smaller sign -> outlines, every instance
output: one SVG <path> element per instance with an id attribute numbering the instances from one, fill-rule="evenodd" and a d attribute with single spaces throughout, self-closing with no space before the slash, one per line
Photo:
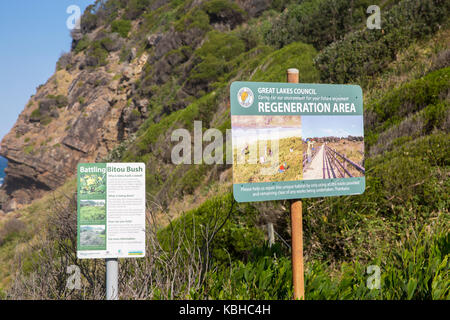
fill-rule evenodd
<path id="1" fill-rule="evenodd" d="M 136 258 L 145 256 L 145 164 L 141 163 L 82 163 L 78 165 L 77 176 L 77 257 L 81 259 L 92 258 Z"/>

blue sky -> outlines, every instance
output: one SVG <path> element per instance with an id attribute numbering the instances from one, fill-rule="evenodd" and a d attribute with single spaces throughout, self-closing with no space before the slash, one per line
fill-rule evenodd
<path id="1" fill-rule="evenodd" d="M 349 135 L 356 136 L 363 136 L 363 116 L 301 116 L 302 125 L 302 138 L 331 136 L 346 137 Z"/>
<path id="2" fill-rule="evenodd" d="M 70 5 L 76 5 L 80 7 L 82 13 L 87 5 L 94 3 L 94 0 L 13 0 L 9 1 L 3 0 L 0 3 L 0 131 L 0 140 L 12 128 L 19 114 L 24 108 L 31 95 L 36 94 L 36 87 L 45 83 L 55 70 L 56 63 L 62 52 L 69 52 L 71 43 L 70 32 L 65 24 L 70 15 L 66 11 Z"/>

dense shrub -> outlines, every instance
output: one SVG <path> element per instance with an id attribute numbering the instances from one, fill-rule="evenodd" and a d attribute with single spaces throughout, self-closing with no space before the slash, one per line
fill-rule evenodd
<path id="1" fill-rule="evenodd" d="M 111 27 L 111 31 L 113 32 L 117 32 L 121 37 L 126 38 L 127 38 L 129 33 L 131 29 L 131 21 L 129 20 L 116 20 L 112 22 Z"/>
<path id="2" fill-rule="evenodd" d="M 372 4 L 376 4 L 381 1 L 365 0 L 358 0 L 354 1 L 342 0 L 306 0 L 299 4 L 291 5 L 287 9 L 279 18 L 274 21 L 271 29 L 266 32 L 265 36 L 266 42 L 279 48 L 296 41 L 300 41 L 313 44 L 318 50 L 333 42 L 339 39 L 348 32 L 354 29 L 365 21 L 367 7 Z"/>
<path id="3" fill-rule="evenodd" d="M 246 260 L 257 243 L 263 244 L 263 236 L 262 231 L 256 228 L 257 220 L 257 211 L 253 208 L 247 205 L 238 205 L 234 200 L 232 194 L 225 195 L 205 201 L 199 208 L 186 213 L 181 217 L 174 221 L 167 227 L 158 234 L 163 247 L 169 247 L 173 233 L 185 233 L 187 239 L 191 239 L 192 243 L 185 243 L 186 247 L 193 246 L 189 250 L 194 250 L 196 246 L 208 251 L 210 261 L 217 263 L 227 263 L 231 259 L 237 259 Z"/>
<path id="4" fill-rule="evenodd" d="M 203 8 L 209 17 L 210 23 L 222 23 L 229 24 L 232 29 L 237 25 L 243 22 L 246 14 L 236 3 L 226 0 L 211 0 L 203 4 Z"/>
<path id="5" fill-rule="evenodd" d="M 329 265 L 321 262 L 308 262 L 305 266 L 305 300 L 311 300 L 350 299 L 354 300 L 367 299 L 383 300 L 402 299 L 409 299 L 425 300 L 438 299 L 445 300 L 449 298 L 450 292 L 448 285 L 449 269 L 450 239 L 448 233 L 441 231 L 435 235 L 430 235 L 423 228 L 418 236 L 407 241 L 402 248 L 396 247 L 387 255 L 364 264 L 358 261 L 342 264 L 338 274 L 331 274 Z M 191 293 L 191 298 L 226 299 L 292 299 L 292 271 L 290 258 L 280 251 L 276 245 L 270 249 L 266 247 L 261 250 L 262 254 L 252 256 L 251 260 L 246 263 L 239 261 L 232 261 L 226 266 L 218 266 L 208 273 L 207 280 L 204 286 L 199 291 Z M 374 265 L 380 267 L 380 289 L 370 289 L 368 283 L 372 284 L 368 270 L 368 265 Z"/>
<path id="6" fill-rule="evenodd" d="M 286 81 L 286 70 L 290 68 L 295 68 L 299 69 L 300 78 L 300 82 L 306 83 L 317 82 L 319 78 L 319 74 L 312 62 L 313 59 L 316 54 L 316 50 L 311 46 L 300 42 L 296 42 L 286 46 L 285 47 L 270 54 L 268 54 L 255 70 L 252 79 L 254 81 L 282 82 Z"/>
<path id="7" fill-rule="evenodd" d="M 94 10 L 95 6 L 93 5 L 89 5 L 85 10 L 81 18 L 80 25 L 82 33 L 84 34 L 88 33 L 93 30 L 97 27 L 99 22 Z"/>
<path id="8" fill-rule="evenodd" d="M 57 70 L 68 69 L 70 69 L 71 65 L 72 53 L 68 52 L 70 53 L 63 53 L 58 60 L 57 65 Z"/>
<path id="9" fill-rule="evenodd" d="M 194 67 L 190 74 L 189 81 L 196 83 L 202 83 L 207 84 L 215 81 L 223 74 L 231 71 L 228 63 L 234 58 L 238 56 L 245 51 L 245 43 L 235 35 L 231 33 L 221 33 L 217 31 L 212 31 L 207 34 L 207 39 L 200 49 L 195 51 L 195 55 L 199 59 L 199 63 Z"/>
<path id="10" fill-rule="evenodd" d="M 25 231 L 26 227 L 26 224 L 22 221 L 16 218 L 10 218 L 1 226 L 0 231 L 0 245 L 2 245 L 6 242 L 10 241 L 14 238 L 21 235 Z"/>
<path id="11" fill-rule="evenodd" d="M 417 39 L 437 31 L 450 15 L 450 2 L 443 0 L 404 0 L 381 16 L 381 30 L 376 30 L 363 29 L 350 34 L 343 39 L 333 43 L 322 51 L 315 60 L 317 67 L 320 71 L 322 80 L 326 82 L 344 83 L 349 82 L 362 82 L 365 78 L 375 75 L 385 68 L 387 64 L 395 59 L 397 53 Z"/>
<path id="12" fill-rule="evenodd" d="M 93 67 L 103 66 L 107 64 L 108 52 L 104 47 L 102 44 L 102 42 L 98 40 L 99 41 L 94 41 L 90 46 L 88 52 L 87 50 L 87 55 L 86 62 L 88 66 Z"/>
<path id="13" fill-rule="evenodd" d="M 90 42 L 87 36 L 82 36 L 84 37 L 80 40 L 78 42 L 75 48 L 74 47 L 74 51 L 76 54 L 80 52 L 85 50 L 85 49 L 89 47 Z"/>
<path id="14" fill-rule="evenodd" d="M 66 96 L 62 95 L 48 95 L 47 98 L 47 100 L 51 100 L 49 102 L 53 105 L 57 107 L 57 108 L 61 108 L 67 106 L 68 102 L 68 98 Z"/>
<path id="15" fill-rule="evenodd" d="M 126 6 L 125 15 L 127 19 L 133 20 L 137 18 L 143 14 L 151 4 L 151 0 L 129 0 Z"/>
<path id="16" fill-rule="evenodd" d="M 450 91 L 450 67 L 432 72 L 425 76 L 419 79 L 411 81 L 389 92 L 380 99 L 369 103 L 366 108 L 375 114 L 375 119 L 372 115 L 371 123 L 366 121 L 366 129 L 373 130 L 379 131 L 387 128 L 394 123 L 398 123 L 403 117 L 416 112 L 431 104 L 435 104 L 445 99 L 448 95 Z M 427 116 L 430 120 L 432 116 L 428 110 Z M 441 116 L 444 114 L 441 111 Z M 434 123 L 429 124 L 434 126 Z"/>
<path id="17" fill-rule="evenodd" d="M 196 28 L 203 31 L 207 31 L 210 30 L 209 22 L 210 24 L 210 19 L 207 13 L 203 10 L 201 8 L 195 7 L 183 16 L 174 24 L 175 28 L 178 32 L 188 31 L 192 29 Z"/>

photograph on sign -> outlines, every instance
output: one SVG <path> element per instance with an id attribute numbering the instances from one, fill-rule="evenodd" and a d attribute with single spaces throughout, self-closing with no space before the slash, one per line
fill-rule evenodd
<path id="1" fill-rule="evenodd" d="M 301 136 L 301 116 L 257 116 L 237 115 L 231 117 L 233 131 L 232 132 L 232 138 L 234 153 L 234 162 L 233 183 L 248 183 L 282 181 L 300 180 L 302 171 L 300 158 L 301 158 L 302 143 Z M 278 140 L 273 140 L 276 135 Z"/>
<path id="2" fill-rule="evenodd" d="M 231 116 L 233 159 L 233 187 L 235 199 L 240 202 L 360 194 L 365 190 L 363 113 L 362 94 L 360 86 L 253 82 L 234 82 L 231 87 Z"/>
<path id="3" fill-rule="evenodd" d="M 145 165 L 141 163 L 99 163 L 89 164 L 78 164 L 78 201 L 77 205 L 78 215 L 77 254 L 78 258 L 112 258 L 145 257 Z"/>

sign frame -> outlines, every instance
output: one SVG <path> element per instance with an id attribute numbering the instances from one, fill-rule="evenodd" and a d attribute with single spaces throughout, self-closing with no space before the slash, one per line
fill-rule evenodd
<path id="1" fill-rule="evenodd" d="M 300 131 L 300 138 L 303 139 L 304 119 L 308 119 L 309 127 L 313 127 L 319 117 L 332 123 L 341 122 L 358 126 L 358 136 L 364 157 L 363 99 L 362 88 L 357 85 L 289 83 L 235 81 L 230 85 L 230 95 L 233 155 L 233 192 L 235 200 L 239 202 L 247 202 L 294 199 L 362 194 L 365 189 L 365 169 L 355 176 L 341 177 L 329 174 L 328 178 L 313 179 L 305 176 L 302 168 L 302 177 L 291 180 L 255 181 L 250 180 L 265 180 L 258 177 L 244 178 L 237 174 L 239 165 L 237 158 L 240 153 L 247 154 L 249 147 L 249 143 L 245 145 L 238 143 L 241 136 L 247 138 L 252 135 L 251 129 L 263 131 L 265 126 L 257 123 L 256 117 L 271 119 L 278 117 L 292 117 L 299 116 L 301 120 Z M 323 142 L 320 148 L 324 149 L 326 161 L 334 155 L 338 159 L 342 159 L 346 166 L 347 162 L 335 154 L 333 148 L 327 148 L 328 142 Z M 266 145 L 265 155 L 261 156 L 261 149 L 254 160 L 258 164 L 260 158 L 264 164 L 264 157 L 269 158 Z M 237 134 L 238 129 L 245 132 L 242 127 L 251 122 L 246 129 L 249 134 Z M 324 141 L 329 138 L 317 135 L 316 140 Z M 285 168 L 280 166 L 281 173 Z"/>

